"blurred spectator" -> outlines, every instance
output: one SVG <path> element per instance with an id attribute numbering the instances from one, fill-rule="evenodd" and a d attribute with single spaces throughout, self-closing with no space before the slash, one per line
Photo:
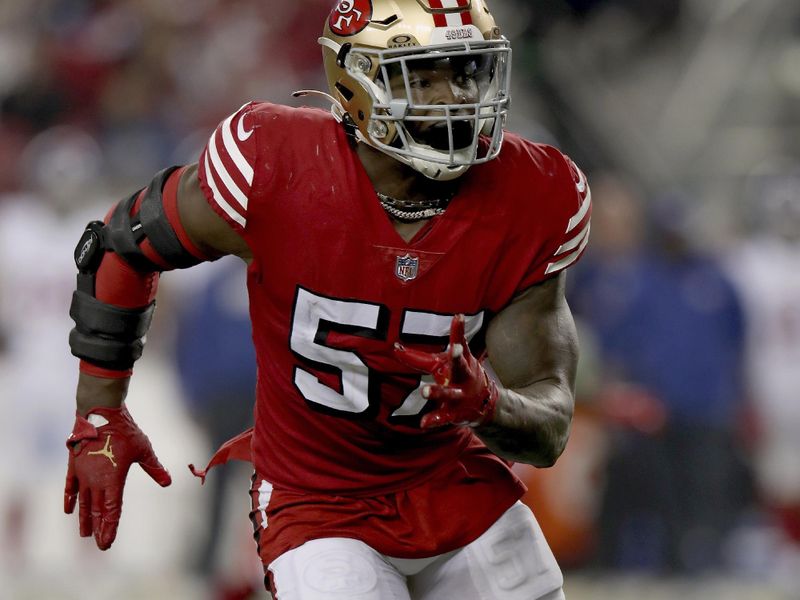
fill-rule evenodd
<path id="1" fill-rule="evenodd" d="M 64 443 L 74 422 L 75 408 L 70 397 L 77 382 L 77 361 L 67 350 L 67 336 L 73 325 L 67 310 L 75 285 L 74 247 L 86 223 L 108 208 L 108 195 L 94 187 L 101 176 L 102 152 L 95 139 L 80 127 L 60 125 L 37 134 L 15 158 L 22 191 L 0 194 L 0 385 L 0 454 L 7 458 L 0 462 L 0 580 L 3 584 L 2 598 L 71 598 L 81 596 L 89 579 L 97 586 L 126 586 L 110 579 L 109 572 L 144 573 L 156 580 L 170 576 L 187 552 L 185 533 L 196 529 L 194 513 L 184 508 L 201 493 L 193 477 L 177 473 L 170 491 L 171 503 L 154 514 L 155 497 L 138 497 L 147 483 L 134 474 L 125 499 L 137 498 L 128 512 L 143 511 L 133 516 L 126 540 L 111 553 L 99 553 L 91 542 L 77 536 L 76 524 L 63 514 Z M 172 466 L 181 465 L 188 456 L 203 456 L 196 435 L 181 417 L 169 414 L 177 408 L 171 378 L 158 361 L 145 361 L 141 362 L 139 383 L 131 388 L 128 400 L 138 419 L 151 422 L 150 435 L 162 441 L 164 461 Z M 121 597 L 116 591 L 104 587 L 102 597 Z M 27 593 L 23 588 L 36 585 L 38 590 Z"/>
<path id="2" fill-rule="evenodd" d="M 210 452 L 252 425 L 255 393 L 256 365 L 252 342 L 245 281 L 245 266 L 236 259 L 229 257 L 213 265 L 208 279 L 190 293 L 191 299 L 179 313 L 175 352 L 177 370 L 189 411 L 206 435 Z M 198 575 L 212 579 L 220 599 L 232 599 L 231 590 L 246 589 L 254 581 L 260 587 L 260 569 L 255 561 L 255 578 L 250 578 L 248 570 L 230 568 L 228 559 L 237 555 L 236 548 L 246 545 L 248 559 L 252 558 L 252 534 L 245 519 L 242 527 L 230 526 L 229 514 L 240 514 L 229 506 L 230 489 L 240 490 L 242 502 L 246 502 L 250 473 L 231 463 L 211 473 L 208 478 L 211 489 L 207 516 L 203 519 L 206 538 L 196 547 L 195 568 Z"/>
<path id="3" fill-rule="evenodd" d="M 98 0 L 34 0 L 28 3 L 3 3 L 0 15 L 0 156 L 9 160 L 0 161 L 0 190 L 17 187 L 18 149 L 32 136 L 58 123 L 82 126 L 97 138 L 103 150 L 104 168 L 101 176 L 126 189 L 146 179 L 172 156 L 182 140 L 197 130 L 207 133 L 229 112 L 231 103 L 256 99 L 291 102 L 291 91 L 322 82 L 320 52 L 312 45 L 301 51 L 292 50 L 285 42 L 293 37 L 316 39 L 321 18 L 330 8 L 331 0 L 307 0 L 291 3 L 208 0 L 177 0 L 167 3 L 152 0 L 113 2 Z"/>
<path id="4" fill-rule="evenodd" d="M 729 269 L 743 297 L 748 321 L 746 363 L 748 390 L 755 419 L 753 428 L 758 489 L 776 521 L 782 528 L 784 540 L 793 544 L 796 563 L 800 565 L 800 394 L 800 165 L 789 163 L 752 178 L 750 206 L 755 228 L 751 235 L 743 240 L 730 256 Z"/>
<path id="5" fill-rule="evenodd" d="M 738 297 L 715 261 L 691 249 L 686 207 L 672 200 L 661 204 L 655 213 L 648 239 L 640 193 L 622 178 L 607 175 L 594 177 L 593 247 L 576 276 L 571 301 L 577 313 L 596 331 L 604 364 L 605 389 L 595 400 L 608 405 L 625 426 L 617 429 L 607 471 L 604 507 L 601 516 L 600 562 L 608 567 L 695 572 L 722 567 L 723 544 L 746 502 L 746 480 L 737 447 L 736 433 L 743 395 L 739 375 L 743 326 Z M 652 407 L 662 405 L 663 413 L 650 408 L 625 415 L 626 407 Z"/>
<path id="6" fill-rule="evenodd" d="M 17 561 L 33 553 L 46 570 L 70 569 L 81 553 L 75 551 L 74 532 L 60 513 L 63 448 L 37 446 L 23 430 L 53 428 L 63 419 L 62 375 L 64 333 L 71 324 L 63 309 L 63 295 L 73 289 L 71 252 L 85 218 L 74 216 L 75 203 L 108 188 L 120 190 L 104 195 L 103 204 L 145 181 L 160 165 L 190 161 L 232 102 L 256 98 L 286 102 L 290 91 L 320 82 L 319 52 L 310 45 L 298 51 L 290 40 L 317 36 L 320 16 L 334 0 L 302 0 L 286 3 L 240 0 L 3 0 L 0 4 L 0 218 L 0 409 L 5 452 L 16 459 L 0 465 L 0 506 L 7 508 L 14 493 L 17 507 L 3 513 L 8 552 Z M 608 0 L 494 0 L 493 10 L 508 12 L 506 34 L 514 37 L 517 84 L 513 97 L 519 108 L 511 127 L 518 130 L 522 113 L 531 120 L 546 116 L 545 125 L 570 143 L 565 149 L 583 165 L 612 157 L 644 176 L 652 152 L 668 172 L 692 183 L 714 224 L 731 211 L 728 200 L 741 172 L 775 145 L 797 152 L 797 1 L 756 3 Z M 783 527 L 785 541 L 797 532 L 798 458 L 797 308 L 798 244 L 788 241 L 800 226 L 783 212 L 767 210 L 769 193 L 758 193 L 756 212 L 776 218 L 740 245 L 731 264 L 748 316 L 747 386 L 757 418 L 756 461 L 760 492 Z M 633 380 L 625 371 L 625 340 L 652 335 L 627 313 L 639 295 L 634 286 L 651 260 L 635 258 L 645 228 L 624 226 L 624 208 L 612 219 L 597 205 L 590 260 L 603 264 L 602 276 L 590 280 L 596 296 L 582 294 L 580 309 L 601 329 L 608 381 Z M 628 387 L 604 396 L 612 401 L 583 408 L 627 424 L 617 437 L 645 444 L 659 420 L 651 389 Z M 59 131 L 90 133 L 99 148 L 79 193 L 73 186 L 82 153 L 47 154 L 63 167 L 45 188 L 29 176 L 30 156 Z M 583 428 L 579 423 L 562 462 L 585 474 L 589 451 L 595 459 L 603 453 L 582 444 Z M 550 44 L 569 57 L 562 81 L 555 79 L 541 46 L 567 21 L 579 27 L 551 37 Z M 554 509 L 594 503 L 585 495 L 587 476 L 553 488 L 577 502 L 553 502 Z M 120 545 L 113 554 L 91 555 L 98 565 L 118 559 L 122 565 L 152 553 L 132 539 L 129 550 Z M 708 145 L 687 153 L 683 130 L 661 117 L 671 110 Z M 591 528 L 582 513 L 583 536 L 562 538 L 577 563 L 584 559 Z M 44 461 L 36 485 L 53 484 L 36 499 L 19 493 L 34 481 L 23 457 Z M 553 95 L 531 100 L 525 88 L 549 74 Z M 142 377 L 132 392 L 139 412 L 150 399 Z M 42 532 L 53 542 L 33 548 L 14 540 Z M 167 398 L 152 398 L 155 427 L 163 410 L 174 410 Z M 710 86 L 701 97 L 720 109 L 714 113 L 695 93 L 698 81 Z M 643 496 L 650 476 L 633 480 L 632 492 Z M 172 468 L 188 455 L 184 432 Z M 18 395 L 20 387 L 42 390 L 39 398 Z M 35 533 L 23 518 L 40 510 Z M 646 417 L 629 415 L 632 396 Z M 732 78 L 727 97 L 713 94 L 725 86 L 725 74 Z M 56 597 L 55 585 L 45 593 L 29 593 L 24 597 Z M 207 500 L 192 481 L 189 485 L 194 499 Z M 164 537 L 159 562 L 167 562 Z M 606 233 L 613 219 L 619 224 L 613 234 Z M 629 353 L 635 355 L 644 342 L 638 340 Z M 0 562 L 0 570 L 24 571 Z M 605 196 L 596 177 L 595 196 Z M 43 420 L 31 418 L 45 408 Z M 59 455 L 47 466 L 49 452 Z"/>

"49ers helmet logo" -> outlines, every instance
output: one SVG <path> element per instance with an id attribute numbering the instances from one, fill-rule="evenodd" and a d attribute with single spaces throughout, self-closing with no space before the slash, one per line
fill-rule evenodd
<path id="1" fill-rule="evenodd" d="M 365 28 L 371 20 L 373 11 L 372 0 L 339 0 L 337 6 L 331 13 L 329 20 L 329 25 L 332 32 L 337 35 L 342 36 L 348 36 L 357 34 Z"/>

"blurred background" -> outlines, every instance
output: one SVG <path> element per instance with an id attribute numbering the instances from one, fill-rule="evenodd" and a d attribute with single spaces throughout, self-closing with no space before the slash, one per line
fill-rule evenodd
<path id="1" fill-rule="evenodd" d="M 555 468 L 541 471 L 518 465 L 531 504 L 565 570 L 568 599 L 800 599 L 800 3 L 792 0 L 490 0 L 489 5 L 514 48 L 513 130 L 564 150 L 589 174 L 594 200 L 592 242 L 582 262 L 571 271 L 569 299 L 580 325 L 582 353 L 577 412 L 569 447 Z M 77 520 L 61 513 L 66 454 L 63 443 L 72 426 L 77 363 L 69 354 L 67 309 L 74 284 L 72 251 L 83 226 L 166 165 L 193 163 L 216 124 L 250 98 L 292 104 L 291 91 L 307 88 L 325 89 L 316 39 L 333 0 L 115 0 L 4 0 L 0 5 L 0 457 L 0 599 L 157 598 L 228 600 L 265 597 L 249 527 L 248 469 L 233 464 L 212 473 L 203 489 L 184 465 L 204 463 L 218 443 L 248 425 L 254 378 L 242 270 L 234 258 L 164 277 L 146 355 L 137 365 L 128 405 L 173 475 L 173 487 L 161 491 L 135 467 L 128 481 L 124 516 L 113 551 L 102 553 L 77 535 Z"/>

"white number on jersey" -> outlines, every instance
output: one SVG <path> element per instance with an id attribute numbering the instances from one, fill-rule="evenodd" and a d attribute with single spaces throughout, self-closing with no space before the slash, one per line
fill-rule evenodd
<path id="1" fill-rule="evenodd" d="M 389 310 L 383 305 L 325 297 L 299 287 L 296 295 L 290 341 L 291 350 L 319 371 L 334 374 L 338 380 L 338 390 L 326 385 L 314 373 L 299 366 L 295 367 L 294 384 L 306 400 L 341 416 L 363 415 L 371 408 L 370 369 L 356 351 L 333 348 L 327 344 L 328 333 L 335 332 L 384 341 L 388 334 Z M 403 342 L 439 345 L 443 351 L 447 346 L 452 315 L 406 310 L 403 314 L 400 337 Z M 421 414 L 427 402 L 421 395 L 421 387 L 432 380 L 426 375 L 393 413 L 391 417 L 411 417 Z M 472 339 L 483 326 L 484 312 L 465 316 L 465 332 L 468 340 Z"/>

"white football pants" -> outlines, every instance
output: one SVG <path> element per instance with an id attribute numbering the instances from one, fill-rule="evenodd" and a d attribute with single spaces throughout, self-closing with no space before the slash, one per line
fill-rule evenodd
<path id="1" fill-rule="evenodd" d="M 562 574 L 535 518 L 527 506 L 518 501 L 474 542 L 456 551 L 426 559 L 400 559 L 384 556 L 359 540 L 344 538 L 325 538 L 310 541 L 282 555 L 269 565 L 277 595 L 277 600 L 564 600 Z"/>

